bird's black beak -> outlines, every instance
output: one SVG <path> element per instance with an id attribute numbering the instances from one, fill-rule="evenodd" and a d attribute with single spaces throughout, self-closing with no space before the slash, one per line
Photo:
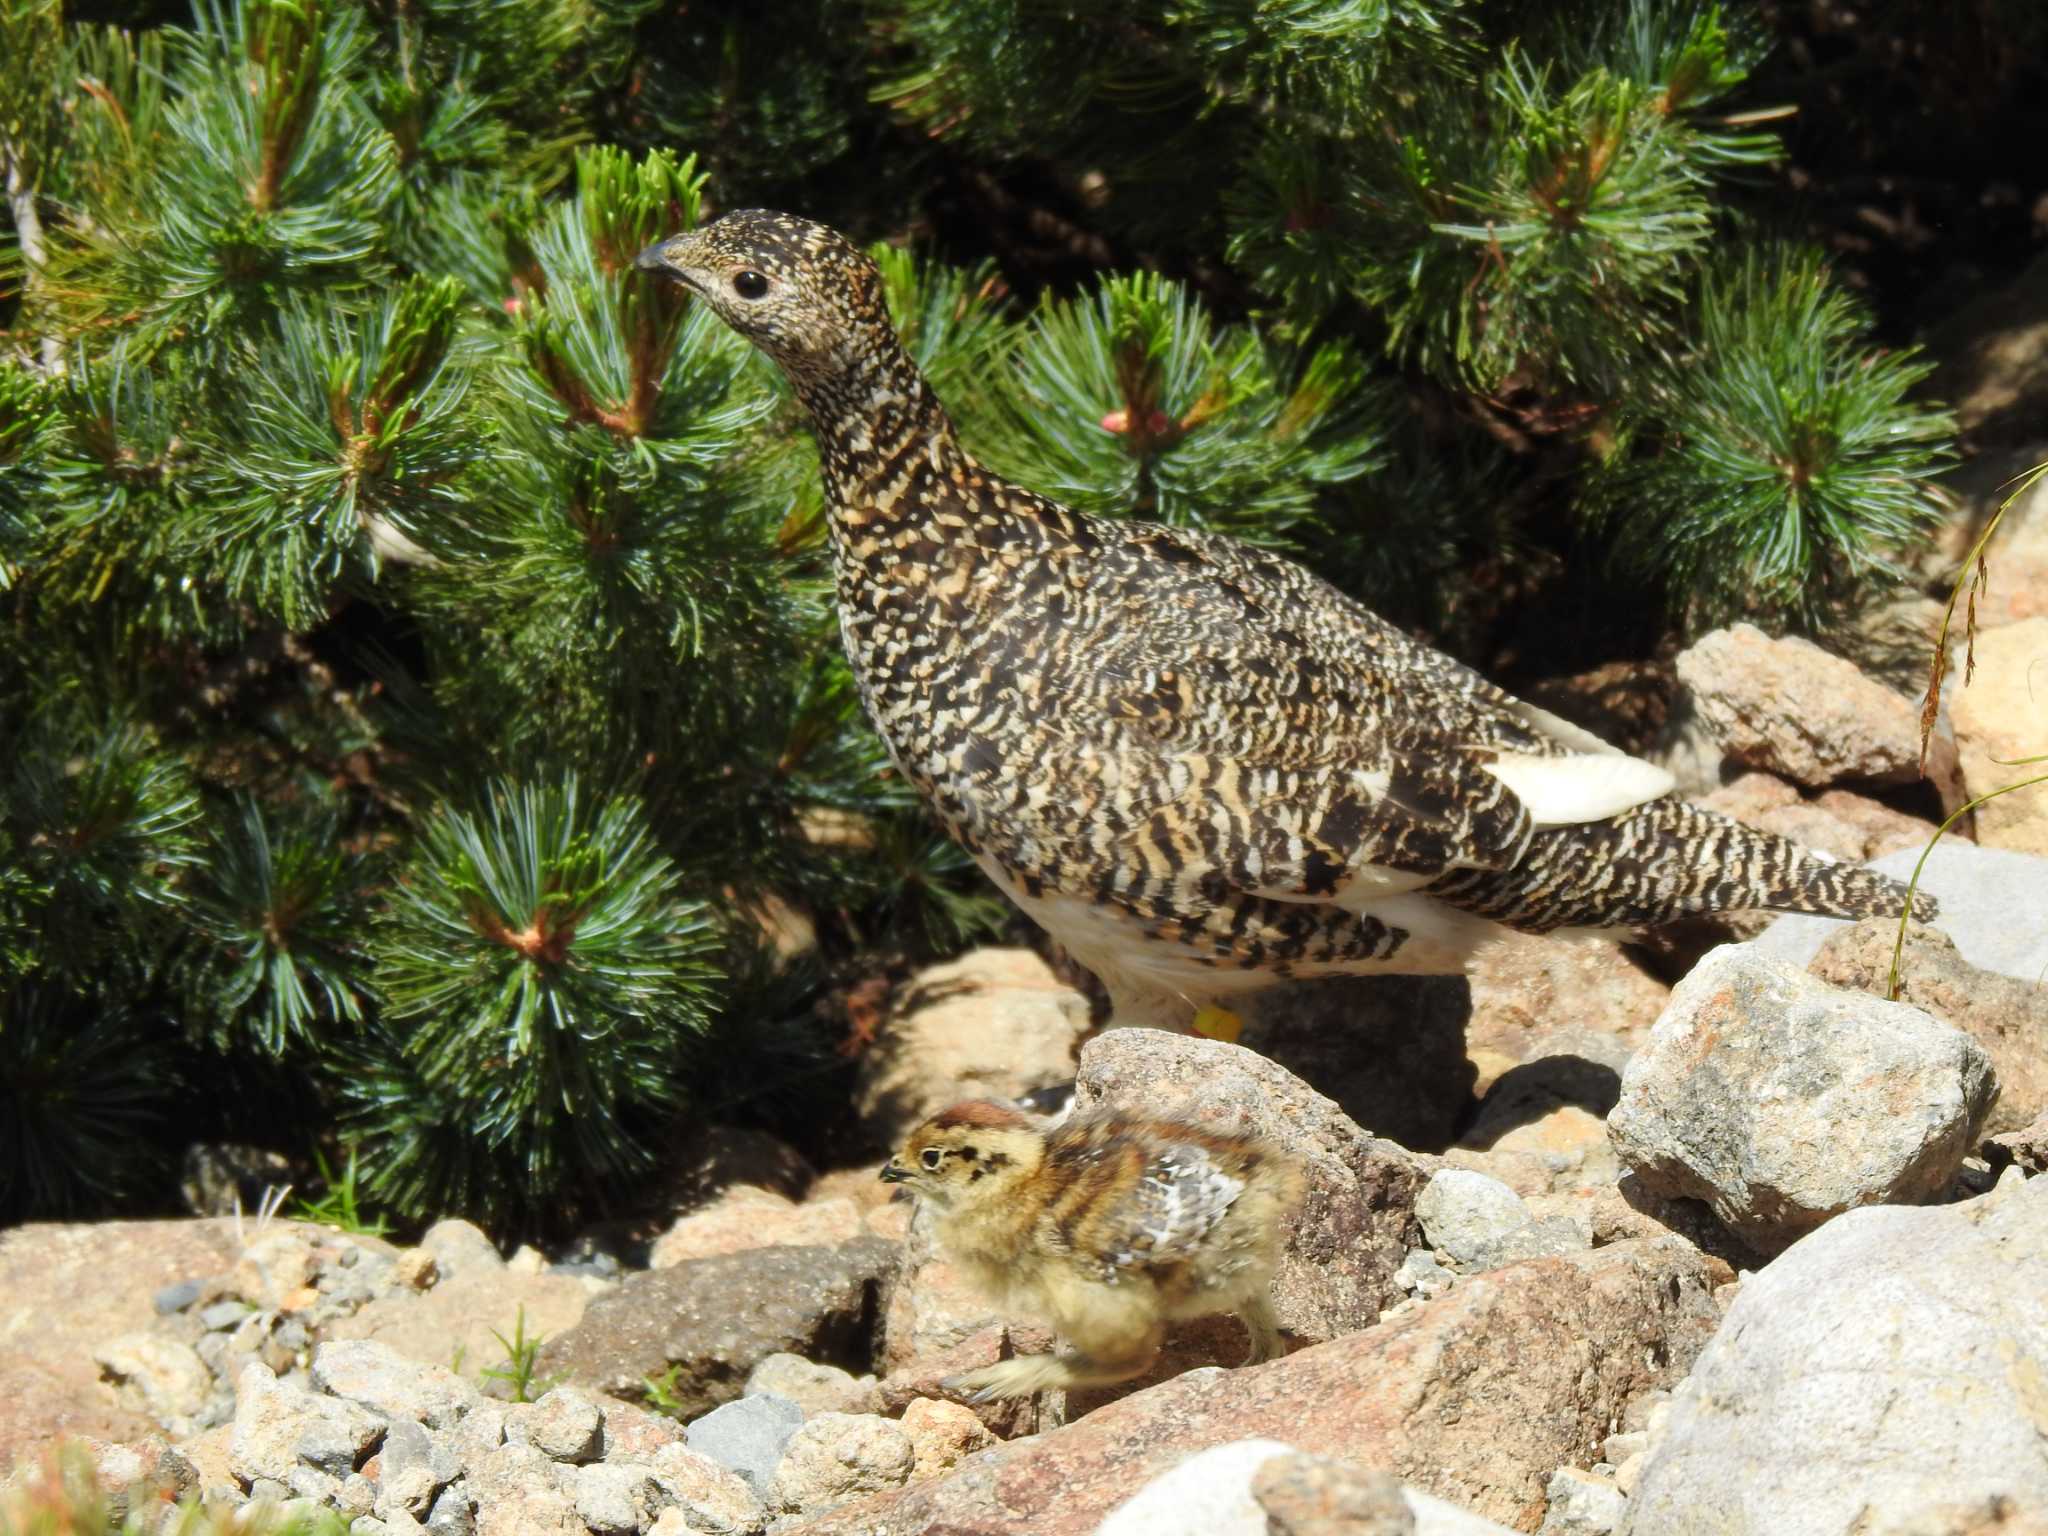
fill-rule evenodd
<path id="1" fill-rule="evenodd" d="M 882 1182 L 894 1183 L 908 1182 L 912 1175 L 892 1158 L 880 1169 L 879 1178 Z"/>
<path id="2" fill-rule="evenodd" d="M 634 266 L 640 270 L 663 275 L 691 289 L 698 287 L 686 271 L 670 259 L 670 252 L 679 237 L 671 237 L 648 246 L 635 257 Z"/>

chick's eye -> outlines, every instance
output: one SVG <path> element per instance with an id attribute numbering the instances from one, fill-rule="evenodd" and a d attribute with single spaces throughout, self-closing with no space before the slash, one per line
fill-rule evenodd
<path id="1" fill-rule="evenodd" d="M 943 1155 L 942 1151 L 937 1148 L 926 1148 L 921 1155 L 921 1161 L 924 1167 L 929 1170 L 936 1170 L 940 1165 Z"/>
<path id="2" fill-rule="evenodd" d="M 764 296 L 769 289 L 769 282 L 766 276 L 758 271 L 745 270 L 733 275 L 732 286 L 735 292 L 744 299 L 755 300 Z"/>

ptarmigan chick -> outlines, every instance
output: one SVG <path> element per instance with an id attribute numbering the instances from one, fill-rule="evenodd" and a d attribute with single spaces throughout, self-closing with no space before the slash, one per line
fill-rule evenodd
<path id="1" fill-rule="evenodd" d="M 1001 1303 L 1049 1319 L 1069 1347 L 1054 1355 L 1023 1357 L 964 1374 L 947 1383 L 985 1400 L 1056 1388 L 1113 1383 L 1141 1374 L 1156 1358 L 1167 1321 L 1237 1311 L 1250 1333 L 1249 1365 L 1283 1352 L 1268 1292 L 1290 1214 L 1303 1190 L 1300 1166 L 1268 1143 L 1179 1123 L 1093 1110 L 1050 1127 L 1008 1107 L 977 1100 L 954 1106 L 919 1126 L 883 1168 L 881 1179 L 906 1184 L 933 1209 L 935 1243 L 975 1286 Z"/>

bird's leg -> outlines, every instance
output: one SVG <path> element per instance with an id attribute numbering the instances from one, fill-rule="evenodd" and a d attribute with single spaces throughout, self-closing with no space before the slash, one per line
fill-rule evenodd
<path id="1" fill-rule="evenodd" d="M 1253 1365 L 1281 1357 L 1285 1352 L 1285 1346 L 1268 1292 L 1263 1287 L 1242 1303 L 1238 1312 L 1249 1334 L 1249 1350 L 1245 1365 Z"/>
<path id="2" fill-rule="evenodd" d="M 969 1400 L 978 1403 L 1056 1389 L 1108 1385 L 1135 1377 L 1150 1367 L 1158 1356 L 1163 1328 L 1156 1323 L 1139 1338 L 1118 1341 L 1114 1348 L 1089 1353 L 1070 1348 L 1054 1354 L 1023 1356 L 947 1378 L 942 1383 L 947 1389 L 970 1394 Z"/>

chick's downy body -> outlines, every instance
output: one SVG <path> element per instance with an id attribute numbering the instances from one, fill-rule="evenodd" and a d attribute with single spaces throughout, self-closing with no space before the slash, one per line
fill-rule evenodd
<path id="1" fill-rule="evenodd" d="M 835 231 L 785 214 L 737 212 L 644 251 L 639 263 L 681 281 L 783 368 L 811 416 L 823 460 L 843 638 L 866 706 L 901 770 L 996 883 L 1106 983 L 1117 1022 L 1186 1026 L 1199 1008 L 1290 977 L 1381 972 L 1454 973 L 1501 930 L 1631 929 L 1691 913 L 1766 907 L 1857 917 L 1902 910 L 1904 887 L 1678 800 L 1669 774 L 1514 698 L 1280 556 L 1197 530 L 1086 516 L 1003 478 L 974 459 L 897 339 L 874 263 Z"/>
<path id="2" fill-rule="evenodd" d="M 1060 1354 L 1005 1361 L 954 1383 L 988 1397 L 1128 1379 L 1152 1364 L 1168 1321 L 1236 1311 L 1250 1332 L 1250 1362 L 1271 1358 L 1282 1351 L 1269 1293 L 1290 1213 L 1303 1192 L 1300 1166 L 1265 1142 L 1178 1123 L 1094 1110 L 1049 1127 L 1004 1106 L 973 1102 L 956 1106 L 920 1126 L 883 1168 L 883 1179 L 908 1185 L 932 1210 L 934 1242 L 982 1292 L 999 1303 L 1050 1322 L 1067 1346 Z"/>

